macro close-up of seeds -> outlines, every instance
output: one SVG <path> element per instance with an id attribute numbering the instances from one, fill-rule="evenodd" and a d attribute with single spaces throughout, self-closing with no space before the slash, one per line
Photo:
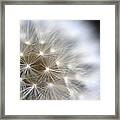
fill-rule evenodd
<path id="1" fill-rule="evenodd" d="M 99 31 L 100 24 L 99 20 L 68 20 L 53 21 L 47 20 L 22 20 L 20 23 L 20 99 L 23 100 L 91 100 L 95 100 L 100 99 L 100 81 L 99 74 L 100 68 L 99 64 L 100 55 L 99 50 L 100 40 L 99 35 L 100 37 L 100 29 Z"/>

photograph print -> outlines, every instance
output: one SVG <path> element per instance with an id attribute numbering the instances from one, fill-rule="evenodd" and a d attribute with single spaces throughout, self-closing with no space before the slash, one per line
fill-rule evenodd
<path id="1" fill-rule="evenodd" d="M 23 100 L 100 100 L 100 20 L 21 20 L 20 23 L 20 99 Z"/>

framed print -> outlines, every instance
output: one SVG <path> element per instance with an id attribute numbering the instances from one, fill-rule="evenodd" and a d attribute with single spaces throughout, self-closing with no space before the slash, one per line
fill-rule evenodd
<path id="1" fill-rule="evenodd" d="M 4 119 L 66 119 L 107 119 L 111 118 L 119 119 L 119 67 L 119 62 L 118 58 L 119 54 L 119 1 L 44 1 L 4 1 L 2 3 L 1 22 L 2 20 L 1 29 L 1 118 Z"/>

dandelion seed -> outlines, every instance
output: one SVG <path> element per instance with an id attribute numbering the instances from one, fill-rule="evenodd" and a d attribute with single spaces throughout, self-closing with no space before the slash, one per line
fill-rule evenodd
<path id="1" fill-rule="evenodd" d="M 27 64 L 26 66 L 26 70 L 27 69 L 31 68 L 29 64 Z"/>
<path id="2" fill-rule="evenodd" d="M 51 48 L 50 52 L 54 53 L 55 51 L 55 49 Z"/>
<path id="3" fill-rule="evenodd" d="M 72 69 L 72 65 L 70 64 L 67 65 L 69 69 Z"/>
<path id="4" fill-rule="evenodd" d="M 74 94 L 74 92 L 73 91 L 69 89 L 70 95 L 73 96 Z"/>
<path id="5" fill-rule="evenodd" d="M 45 54 L 41 51 L 40 50 L 39 55 L 43 56 Z"/>
<path id="6" fill-rule="evenodd" d="M 26 41 L 25 44 L 30 45 L 32 43 L 30 41 Z"/>
<path id="7" fill-rule="evenodd" d="M 32 88 L 37 88 L 37 86 L 38 85 L 34 84 L 33 83 Z"/>
<path id="8" fill-rule="evenodd" d="M 45 71 L 48 72 L 50 70 L 49 66 L 48 68 L 47 66 Z"/>
<path id="9" fill-rule="evenodd" d="M 57 60 L 56 63 L 59 67 L 60 63 L 59 60 L 58 62 Z"/>
<path id="10" fill-rule="evenodd" d="M 23 53 L 20 53 L 21 58 L 23 55 Z"/>
<path id="11" fill-rule="evenodd" d="M 54 84 L 50 83 L 48 83 L 48 87 L 50 87 L 50 88 L 54 86 Z"/>
<path id="12" fill-rule="evenodd" d="M 41 39 L 40 44 L 44 44 L 46 42 L 42 40 Z"/>
<path id="13" fill-rule="evenodd" d="M 68 77 L 66 75 L 64 78 L 66 84 L 68 84 Z"/>

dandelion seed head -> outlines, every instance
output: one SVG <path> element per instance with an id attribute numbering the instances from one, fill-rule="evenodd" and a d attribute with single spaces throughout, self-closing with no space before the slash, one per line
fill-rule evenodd
<path id="1" fill-rule="evenodd" d="M 67 29 L 68 32 L 66 32 L 66 28 L 71 23 L 65 24 L 61 27 L 60 23 L 59 25 L 57 24 L 61 22 L 41 21 L 36 21 L 38 22 L 27 20 L 22 22 L 24 23 L 21 27 L 21 34 L 25 32 L 25 38 L 23 35 L 21 38 L 21 47 L 20 49 L 25 53 L 23 58 L 23 53 L 20 53 L 20 76 L 23 82 L 21 82 L 21 90 L 20 88 L 21 94 L 21 99 L 30 100 L 56 100 L 54 99 L 60 100 L 64 100 L 69 99 L 78 98 L 77 94 L 85 94 L 80 92 L 81 88 L 83 91 L 83 87 L 81 87 L 81 84 L 84 84 L 79 81 L 82 77 L 81 76 L 83 72 L 82 69 L 87 73 L 87 69 L 84 68 L 85 64 L 87 64 L 86 59 L 86 57 L 84 61 L 86 62 L 81 61 L 81 57 L 83 57 L 83 50 L 78 50 L 82 46 L 76 47 L 76 37 L 73 39 L 76 34 L 72 35 L 72 38 L 69 31 L 76 32 L 78 33 L 75 29 L 73 24 L 71 30 Z M 77 48 L 77 52 L 72 52 L 76 50 L 76 49 Z M 79 67 L 80 63 L 82 66 Z M 80 38 L 80 42 L 82 38 Z M 85 45 L 87 44 L 85 41 Z M 84 52 L 84 53 L 88 51 L 88 50 Z M 82 51 L 80 52 L 78 53 L 78 51 Z M 91 52 L 90 49 L 89 52 Z M 92 83 L 95 84 L 97 83 Z"/>

